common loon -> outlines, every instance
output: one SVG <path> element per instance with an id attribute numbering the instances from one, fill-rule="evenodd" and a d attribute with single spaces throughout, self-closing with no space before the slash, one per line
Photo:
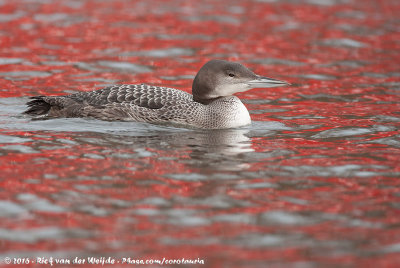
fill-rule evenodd
<path id="1" fill-rule="evenodd" d="M 260 76 L 238 63 L 221 60 L 211 60 L 201 67 L 194 79 L 192 86 L 193 95 L 177 89 L 142 84 L 134 85 L 127 84 L 110 86 L 102 89 L 88 92 L 80 92 L 75 94 L 63 96 L 35 96 L 27 103 L 28 109 L 25 114 L 50 118 L 57 117 L 90 117 L 98 119 L 111 121 L 115 120 L 145 122 L 160 124 L 169 124 L 206 129 L 220 129 L 241 127 L 251 123 L 249 112 L 239 98 L 232 94 L 255 88 L 266 88 L 287 85 L 287 82 Z"/>

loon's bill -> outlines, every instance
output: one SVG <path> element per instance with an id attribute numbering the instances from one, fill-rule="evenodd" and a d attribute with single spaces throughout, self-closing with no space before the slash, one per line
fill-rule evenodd
<path id="1" fill-rule="evenodd" d="M 255 79 L 247 82 L 249 86 L 256 88 L 269 88 L 283 86 L 289 85 L 291 84 L 285 81 L 274 79 L 266 77 L 259 76 Z"/>

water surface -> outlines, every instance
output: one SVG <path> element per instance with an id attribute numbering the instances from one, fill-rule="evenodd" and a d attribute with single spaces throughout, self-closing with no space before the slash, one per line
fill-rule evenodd
<path id="1" fill-rule="evenodd" d="M 38 257 L 70 259 L 92 257 L 147 259 L 202 259 L 205 265 L 180 265 L 186 267 L 396 267 L 400 262 L 400 131 L 400 77 L 398 1 L 264 1 L 168 1 L 168 5 L 163 1 L 0 1 L 0 133 L 0 262 L 7 257 L 34 260 Z M 291 82 L 293 86 L 271 89 L 257 89 L 238 95 L 249 109 L 253 122 L 248 127 L 224 130 L 198 130 L 129 122 L 109 122 L 81 118 L 34 120 L 22 114 L 29 96 L 49 94 L 58 95 L 90 90 L 117 83 L 145 83 L 168 86 L 189 91 L 193 77 L 202 64 L 213 57 L 242 62 L 257 73 Z"/>

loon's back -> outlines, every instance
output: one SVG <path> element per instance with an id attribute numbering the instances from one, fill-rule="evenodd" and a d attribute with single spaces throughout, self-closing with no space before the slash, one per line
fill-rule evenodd
<path id="1" fill-rule="evenodd" d="M 154 113 L 166 106 L 173 106 L 192 101 L 192 95 L 183 91 L 170 88 L 146 85 L 145 83 L 138 85 L 115 85 L 98 90 L 87 92 L 80 92 L 75 94 L 64 96 L 40 96 L 31 98 L 34 99 L 26 104 L 30 107 L 25 113 L 33 115 L 45 115 L 51 117 L 92 117 L 104 120 L 121 120 L 136 119 L 141 121 L 141 116 L 145 120 Z"/>

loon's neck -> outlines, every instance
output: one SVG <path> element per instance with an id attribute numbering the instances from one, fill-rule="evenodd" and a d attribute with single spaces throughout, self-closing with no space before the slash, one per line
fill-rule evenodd
<path id="1" fill-rule="evenodd" d="M 193 101 L 200 103 L 204 105 L 207 105 L 213 102 L 218 99 L 223 98 L 223 97 L 210 98 L 204 99 L 206 98 L 201 98 L 197 96 L 193 96 Z"/>

